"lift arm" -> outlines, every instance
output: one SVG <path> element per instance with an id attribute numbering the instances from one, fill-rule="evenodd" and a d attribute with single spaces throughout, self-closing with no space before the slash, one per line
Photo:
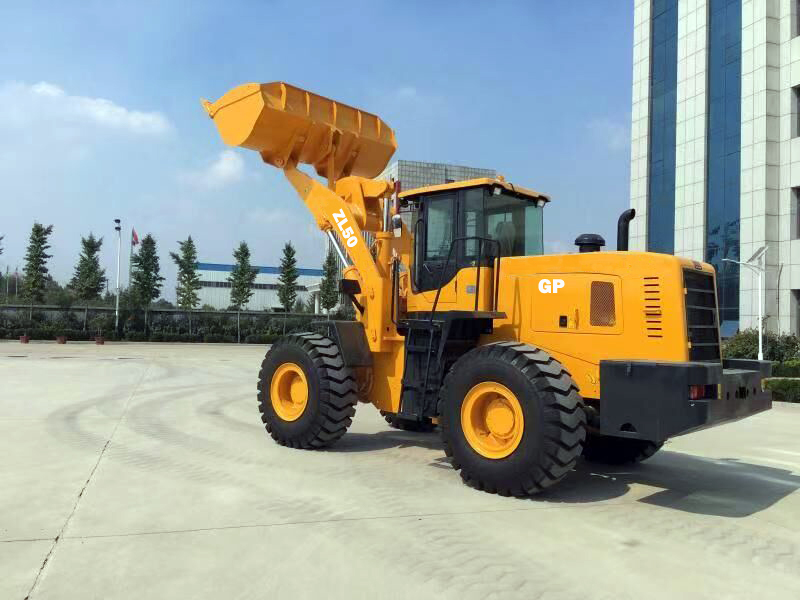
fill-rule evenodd
<path id="1" fill-rule="evenodd" d="M 371 179 L 381 173 L 396 149 L 395 133 L 376 116 L 281 82 L 262 84 L 245 84 L 231 90 L 214 103 L 202 101 L 225 143 L 258 151 L 265 162 L 281 169 L 314 217 L 321 231 L 336 233 L 354 266 L 345 271 L 345 278 L 358 280 L 361 291 L 359 301 L 366 308 L 359 319 L 364 323 L 370 348 L 374 352 L 386 351 L 385 340 L 397 336 L 389 315 L 392 245 L 391 234 L 384 230 L 382 216 L 394 187 L 389 182 Z M 327 179 L 327 187 L 298 168 L 299 163 L 311 164 L 320 176 Z M 363 236 L 363 231 L 376 232 L 377 248 L 371 253 Z"/>

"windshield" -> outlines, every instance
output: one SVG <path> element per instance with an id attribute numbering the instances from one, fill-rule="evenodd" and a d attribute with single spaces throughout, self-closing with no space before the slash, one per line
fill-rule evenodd
<path id="1" fill-rule="evenodd" d="M 474 188 L 466 191 L 463 216 L 464 235 L 468 237 L 475 236 L 489 238 L 498 241 L 502 256 L 526 256 L 543 254 L 543 208 L 537 207 L 534 201 L 504 193 L 496 195 L 486 188 Z M 477 241 L 467 242 L 466 257 L 474 258 L 477 253 Z"/>

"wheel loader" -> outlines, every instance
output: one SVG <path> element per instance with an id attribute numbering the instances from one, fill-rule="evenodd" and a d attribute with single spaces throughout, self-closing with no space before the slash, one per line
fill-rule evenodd
<path id="1" fill-rule="evenodd" d="M 756 414 L 771 407 L 771 395 L 761 387 L 771 368 L 769 362 L 721 358 L 715 273 L 712 265 L 670 255 L 628 251 L 628 224 L 635 212 L 626 210 L 618 221 L 617 251 L 601 251 L 604 239 L 589 233 L 577 238 L 578 253 L 543 254 L 543 210 L 551 198 L 498 177 L 448 183 L 404 191 L 394 182 L 376 179 L 397 149 L 394 132 L 380 117 L 281 82 L 237 86 L 215 102 L 202 101 L 225 143 L 258 151 L 264 162 L 282 170 L 344 262 L 340 291 L 355 306 L 355 321 L 320 321 L 313 332 L 285 335 L 267 351 L 258 378 L 258 405 L 265 428 L 277 443 L 299 449 L 326 448 L 344 435 L 360 402 L 373 404 L 395 428 L 426 430 L 439 426 L 446 454 L 465 482 L 481 491 L 525 497 L 550 488 L 570 473 L 579 458 L 618 465 L 647 459 L 672 437 Z M 310 165 L 318 177 L 300 170 L 299 165 Z"/>

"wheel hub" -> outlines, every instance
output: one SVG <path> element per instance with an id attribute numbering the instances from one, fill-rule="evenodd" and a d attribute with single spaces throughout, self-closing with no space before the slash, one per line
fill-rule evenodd
<path id="1" fill-rule="evenodd" d="M 469 445 L 480 455 L 492 459 L 500 459 L 509 456 L 519 446 L 524 430 L 524 418 L 521 405 L 515 394 L 507 387 L 496 382 L 483 382 L 473 387 L 467 394 L 462 405 L 461 416 L 462 430 Z"/>
<path id="2" fill-rule="evenodd" d="M 502 399 L 499 397 L 491 401 L 486 414 L 486 423 L 491 434 L 498 437 L 507 438 L 512 434 L 515 421 L 514 413 L 511 407 Z"/>
<path id="3" fill-rule="evenodd" d="M 282 419 L 286 421 L 293 421 L 298 419 L 304 412 L 308 403 L 309 390 L 305 373 L 296 363 L 284 363 L 277 368 L 273 375 L 270 387 L 270 398 L 275 413 Z"/>

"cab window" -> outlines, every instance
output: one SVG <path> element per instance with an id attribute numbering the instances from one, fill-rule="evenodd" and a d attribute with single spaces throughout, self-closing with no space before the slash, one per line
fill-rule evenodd
<path id="1" fill-rule="evenodd" d="M 527 256 L 543 254 L 542 208 L 537 206 L 535 202 L 527 199 L 515 197 L 505 193 L 497 195 L 488 193 L 485 200 L 485 236 L 498 241 L 502 256 Z"/>
<path id="2" fill-rule="evenodd" d="M 442 196 L 444 197 L 433 198 L 429 201 L 427 209 L 427 231 L 425 249 L 425 260 L 446 260 L 453 238 L 453 226 L 455 214 L 455 196 Z"/>

